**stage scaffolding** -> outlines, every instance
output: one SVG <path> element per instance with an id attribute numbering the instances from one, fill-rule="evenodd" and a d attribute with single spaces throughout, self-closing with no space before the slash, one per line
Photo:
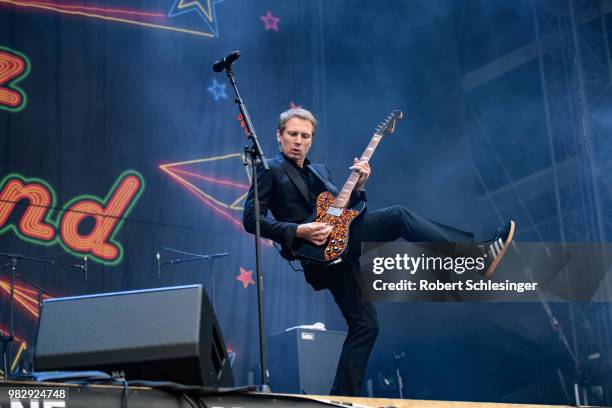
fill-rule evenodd
<path id="1" fill-rule="evenodd" d="M 609 36 L 612 19 L 612 0 L 531 0 L 532 40 L 472 70 L 463 76 L 463 87 L 466 103 L 467 128 L 488 139 L 497 160 L 487 167 L 475 165 L 475 173 L 484 193 L 480 199 L 490 218 L 497 222 L 519 213 L 519 239 L 526 241 L 589 242 L 606 242 L 612 239 L 612 67 Z M 494 81 L 504 81 L 506 74 L 527 64 L 538 66 L 547 152 L 543 152 L 549 163 L 531 174 L 513 179 L 510 163 L 503 161 L 504 153 L 496 150 L 482 118 L 470 95 L 473 91 Z M 583 359 L 596 350 L 605 352 L 609 358 L 612 341 L 612 316 L 608 304 L 569 304 L 572 327 L 565 327 L 574 352 Z M 535 214 L 544 212 L 539 207 L 546 198 L 554 209 L 552 218 L 542 219 Z M 504 183 L 487 183 L 487 175 L 492 172 L 504 175 Z M 603 282 L 600 290 L 610 298 L 612 291 L 612 282 Z"/>

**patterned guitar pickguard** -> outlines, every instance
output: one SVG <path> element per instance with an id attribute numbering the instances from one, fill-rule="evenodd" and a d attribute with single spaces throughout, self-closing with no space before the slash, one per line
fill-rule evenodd
<path id="1" fill-rule="evenodd" d="M 328 209 L 333 206 L 335 198 L 330 192 L 322 192 L 317 199 L 317 216 L 314 222 L 321 222 L 332 226 L 332 231 L 328 239 L 324 252 L 325 256 L 325 260 L 333 260 L 342 255 L 348 244 L 349 228 L 352 221 L 359 215 L 358 211 L 350 209 L 342 209 L 340 215 L 336 216 L 327 213 Z"/>

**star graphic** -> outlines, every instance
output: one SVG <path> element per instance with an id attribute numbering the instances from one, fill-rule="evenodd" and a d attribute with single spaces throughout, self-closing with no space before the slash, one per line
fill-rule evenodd
<path id="1" fill-rule="evenodd" d="M 215 80 L 213 79 L 212 85 L 207 88 L 207 90 L 213 94 L 215 102 L 216 100 L 217 102 L 220 98 L 224 98 L 227 99 L 227 96 L 225 92 L 226 85 L 224 84 L 219 83 Z"/>
<path id="2" fill-rule="evenodd" d="M 214 35 L 218 38 L 219 34 L 215 6 L 225 0 L 174 0 L 173 4 L 168 13 L 168 17 L 172 18 L 186 13 L 195 12 L 204 20 Z"/>
<path id="3" fill-rule="evenodd" d="M 280 20 L 280 18 L 276 17 L 274 17 L 270 11 L 267 11 L 267 14 L 264 16 L 260 16 L 261 20 L 264 22 L 265 26 L 265 30 L 270 30 L 279 31 L 278 24 Z"/>
<path id="4" fill-rule="evenodd" d="M 255 281 L 253 280 L 252 275 L 253 271 L 248 270 L 242 267 L 240 267 L 240 275 L 236 276 L 236 280 L 242 282 L 244 288 L 247 288 L 249 284 L 251 284 L 255 285 Z"/>
<path id="5" fill-rule="evenodd" d="M 290 101 L 290 107 L 291 109 L 302 108 L 302 105 L 297 105 L 292 101 Z"/>

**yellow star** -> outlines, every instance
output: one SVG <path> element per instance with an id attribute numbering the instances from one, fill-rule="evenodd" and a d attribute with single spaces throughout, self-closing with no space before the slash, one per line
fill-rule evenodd
<path id="1" fill-rule="evenodd" d="M 212 0 L 206 0 L 206 6 L 202 5 L 202 0 L 180 0 L 176 7 L 179 10 L 181 10 L 192 7 L 195 7 L 201 11 L 212 24 L 213 19 L 212 12 Z"/>

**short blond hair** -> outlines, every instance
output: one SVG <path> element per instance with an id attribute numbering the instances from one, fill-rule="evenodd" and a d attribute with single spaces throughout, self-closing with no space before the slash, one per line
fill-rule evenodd
<path id="1" fill-rule="evenodd" d="M 295 117 L 310 121 L 313 127 L 313 136 L 317 126 L 317 121 L 313 114 L 309 111 L 305 109 L 301 108 L 292 108 L 280 114 L 277 126 L 277 130 L 281 133 L 285 130 L 286 124 L 290 119 Z"/>

